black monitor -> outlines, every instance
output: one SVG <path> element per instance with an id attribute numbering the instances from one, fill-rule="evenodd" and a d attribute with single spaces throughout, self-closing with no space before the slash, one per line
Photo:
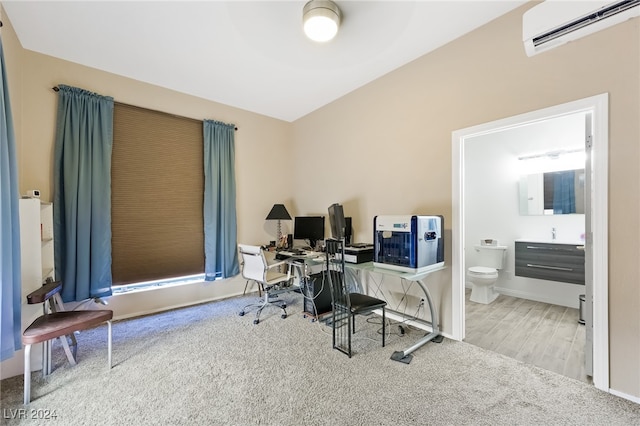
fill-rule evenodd
<path id="1" fill-rule="evenodd" d="M 345 245 L 348 246 L 351 244 L 352 240 L 353 229 L 352 228 L 352 218 L 350 217 L 345 217 L 345 232 L 344 236 L 345 240 Z"/>
<path id="2" fill-rule="evenodd" d="M 328 211 L 332 238 L 337 239 L 344 239 L 346 247 L 350 245 L 352 241 L 352 236 L 353 232 L 352 227 L 352 217 L 344 217 L 344 210 L 342 205 L 335 203 L 328 208 Z"/>
<path id="3" fill-rule="evenodd" d="M 323 240 L 324 238 L 325 227 L 324 216 L 298 216 L 294 218 L 294 239 L 308 240 L 311 247 L 315 248 L 318 240 Z"/>
<path id="4" fill-rule="evenodd" d="M 345 238 L 345 234 L 346 222 L 344 215 L 343 206 L 337 203 L 331 205 L 328 209 L 328 213 L 331 231 L 331 235 L 333 239 L 341 239 Z"/>

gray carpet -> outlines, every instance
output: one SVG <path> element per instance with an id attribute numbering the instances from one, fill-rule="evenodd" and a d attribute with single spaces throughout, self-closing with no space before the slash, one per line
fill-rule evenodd
<path id="1" fill-rule="evenodd" d="M 259 325 L 252 325 L 253 316 L 240 317 L 236 314 L 244 304 L 256 300 L 255 296 L 241 297 L 114 323 L 113 332 L 113 370 L 106 368 L 106 326 L 79 334 L 79 364 L 70 368 L 58 344 L 54 349 L 54 373 L 44 380 L 39 372 L 33 374 L 32 401 L 25 412 L 28 417 L 49 410 L 58 416 L 52 423 L 69 425 L 188 424 L 217 425 L 410 425 L 443 424 L 449 425 L 544 424 L 640 425 L 640 405 L 600 391 L 591 386 L 464 343 L 446 339 L 440 344 L 430 343 L 414 352 L 414 358 L 409 366 L 389 359 L 392 352 L 409 346 L 424 333 L 413 329 L 404 335 L 390 334 L 386 348 L 380 347 L 379 325 L 360 319 L 355 341 L 355 354 L 352 359 L 331 348 L 330 328 L 302 317 L 300 295 L 290 295 L 289 318 L 280 319 L 278 309 L 266 309 Z M 22 376 L 1 381 L 2 422 L 6 424 L 48 424 L 52 422 L 11 419 L 13 413 L 22 407 Z"/>

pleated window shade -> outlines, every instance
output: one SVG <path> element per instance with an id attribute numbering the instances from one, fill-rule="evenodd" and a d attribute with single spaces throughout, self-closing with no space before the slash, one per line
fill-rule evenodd
<path id="1" fill-rule="evenodd" d="M 166 279 L 188 275 L 204 273 L 203 193 L 204 189 L 203 155 L 203 123 L 196 120 L 122 104 L 115 104 L 114 111 L 112 165 L 112 266 L 113 286 L 144 281 Z"/>

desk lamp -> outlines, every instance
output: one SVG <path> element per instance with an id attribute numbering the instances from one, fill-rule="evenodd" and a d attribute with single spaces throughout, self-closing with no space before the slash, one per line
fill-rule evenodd
<path id="1" fill-rule="evenodd" d="M 292 219 L 288 212 L 283 204 L 274 204 L 274 205 L 265 220 L 277 220 L 277 241 L 276 246 L 279 247 L 281 246 L 281 240 L 282 236 L 281 229 L 281 220 L 290 220 Z"/>

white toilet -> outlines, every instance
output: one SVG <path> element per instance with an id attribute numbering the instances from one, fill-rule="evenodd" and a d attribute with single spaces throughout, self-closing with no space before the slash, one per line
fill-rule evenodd
<path id="1" fill-rule="evenodd" d="M 473 246 L 478 253 L 478 266 L 469 267 L 467 271 L 467 279 L 472 285 L 472 292 L 470 298 L 471 301 L 484 304 L 490 304 L 500 295 L 494 291 L 494 285 L 498 277 L 498 270 L 502 269 L 507 246 L 499 246 L 497 240 L 491 239 L 482 239 L 480 245 Z"/>

